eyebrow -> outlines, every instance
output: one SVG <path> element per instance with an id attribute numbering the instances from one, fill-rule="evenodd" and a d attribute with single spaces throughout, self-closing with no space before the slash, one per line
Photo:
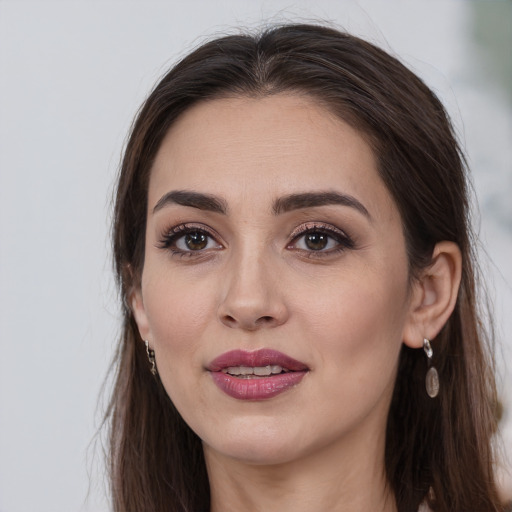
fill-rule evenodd
<path id="1" fill-rule="evenodd" d="M 321 191 L 319 192 L 311 192 L 291 194 L 277 199 L 274 201 L 272 209 L 274 215 L 278 215 L 299 209 L 311 208 L 329 205 L 339 205 L 353 208 L 371 220 L 371 216 L 365 206 L 354 197 L 349 195 L 331 191 Z M 171 191 L 162 196 L 153 209 L 153 214 L 167 206 L 173 204 L 196 208 L 202 210 L 223 214 L 227 214 L 228 210 L 227 203 L 223 198 L 208 194 L 184 190 Z"/>
<path id="2" fill-rule="evenodd" d="M 276 200 L 273 205 L 273 213 L 277 215 L 298 209 L 309 208 L 330 205 L 339 205 L 353 208 L 371 220 L 371 216 L 365 206 L 354 197 L 349 195 L 331 191 L 293 194 L 285 196 Z"/>
<path id="3" fill-rule="evenodd" d="M 153 209 L 153 214 L 165 207 L 171 204 L 176 204 L 196 208 L 202 210 L 209 211 L 217 213 L 226 214 L 228 209 L 225 200 L 212 195 L 190 191 L 182 190 L 178 190 L 174 191 L 171 191 L 162 196 Z"/>

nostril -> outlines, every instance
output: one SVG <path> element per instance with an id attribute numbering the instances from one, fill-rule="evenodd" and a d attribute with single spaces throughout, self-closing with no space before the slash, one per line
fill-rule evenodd
<path id="1" fill-rule="evenodd" d="M 249 330 L 255 330 L 261 327 L 272 325 L 275 321 L 275 317 L 268 315 L 262 316 L 252 321 L 246 320 L 238 320 L 233 316 L 229 315 L 225 315 L 222 317 L 222 321 L 226 326 L 233 327 L 238 327 Z"/>
<path id="2" fill-rule="evenodd" d="M 224 322 L 228 323 L 229 324 L 235 324 L 237 323 L 234 317 L 233 317 L 229 315 L 225 315 L 223 318 Z"/>

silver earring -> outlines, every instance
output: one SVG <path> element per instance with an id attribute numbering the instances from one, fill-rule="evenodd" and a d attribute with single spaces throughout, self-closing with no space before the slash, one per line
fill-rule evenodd
<path id="1" fill-rule="evenodd" d="M 423 343 L 423 348 L 425 353 L 427 357 L 428 365 L 428 369 L 426 374 L 425 385 L 427 393 L 431 398 L 435 398 L 438 395 L 440 387 L 438 371 L 436 369 L 432 364 L 433 350 L 430 343 L 428 339 L 424 338 Z"/>
<path id="2" fill-rule="evenodd" d="M 150 373 L 151 371 L 152 375 L 156 375 L 157 373 L 155 358 L 155 354 L 154 350 L 150 349 L 148 340 L 145 340 L 145 344 L 147 356 L 150 364 L 151 364 Z"/>

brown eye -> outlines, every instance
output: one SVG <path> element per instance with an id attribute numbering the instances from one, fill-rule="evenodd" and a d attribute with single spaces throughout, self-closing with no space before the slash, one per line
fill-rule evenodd
<path id="1" fill-rule="evenodd" d="M 211 250 L 219 250 L 223 248 L 222 244 L 218 243 L 213 235 L 205 229 L 197 228 L 194 226 L 189 226 L 182 224 L 171 229 L 163 234 L 160 242 L 159 247 L 163 249 L 170 250 L 172 254 L 188 254 L 189 256 L 194 254 L 198 255 Z"/>
<path id="2" fill-rule="evenodd" d="M 343 231 L 335 226 L 326 224 L 317 225 L 309 223 L 305 223 L 297 227 L 292 236 L 292 241 L 287 248 L 301 251 L 308 254 L 308 257 L 329 257 L 348 249 L 353 249 L 355 245 L 352 239 Z"/>
<path id="3" fill-rule="evenodd" d="M 189 250 L 194 251 L 201 250 L 206 248 L 208 244 L 208 237 L 205 233 L 199 232 L 190 232 L 184 236 L 184 242 L 186 246 Z"/>
<path id="4" fill-rule="evenodd" d="M 326 248 L 329 240 L 329 236 L 323 233 L 319 232 L 313 232 L 305 235 L 304 242 L 308 249 L 315 251 L 322 250 Z"/>

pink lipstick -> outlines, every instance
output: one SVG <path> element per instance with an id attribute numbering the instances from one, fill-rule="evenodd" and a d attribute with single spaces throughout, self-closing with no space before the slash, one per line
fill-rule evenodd
<path id="1" fill-rule="evenodd" d="M 240 350 L 235 350 L 222 354 L 211 362 L 207 368 L 211 373 L 214 382 L 223 392 L 234 398 L 244 400 L 262 400 L 273 397 L 297 385 L 302 379 L 309 369 L 306 365 L 280 352 L 270 349 L 261 349 L 251 352 Z"/>

